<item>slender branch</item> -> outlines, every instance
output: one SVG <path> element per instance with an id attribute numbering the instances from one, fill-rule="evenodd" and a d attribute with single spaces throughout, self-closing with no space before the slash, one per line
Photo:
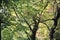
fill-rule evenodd
<path id="1" fill-rule="evenodd" d="M 44 9 L 41 11 L 41 15 L 43 12 L 45 8 L 46 10 L 47 5 L 48 7 L 49 0 L 48 0 L 45 6 L 44 5 Z"/>
<path id="2" fill-rule="evenodd" d="M 21 15 L 23 18 L 25 22 L 26 22 L 30 29 L 32 31 L 31 27 L 27 20 L 24 18 L 22 14 Z M 17 13 L 16 12 L 15 8 L 13 8 L 18 19 L 20 19 Z"/>
<path id="3" fill-rule="evenodd" d="M 45 4 L 43 11 L 48 5 L 49 1 L 49 0 L 47 0 L 46 6 Z"/>
<path id="4" fill-rule="evenodd" d="M 51 20 L 55 20 L 53 19 L 48 19 L 40 22 L 45 22 Z"/>
<path id="5" fill-rule="evenodd" d="M 32 31 L 32 30 L 31 26 L 21 13 L 20 14 L 23 18 L 26 23 L 29 27 L 31 31 Z M 22 5 L 21 3 L 21 7 L 22 9 Z M 28 8 L 28 3 L 27 6 Z M 22 10 L 21 11 L 22 13 Z"/>
<path id="6" fill-rule="evenodd" d="M 50 31 L 50 30 L 49 26 L 45 23 L 42 24 L 45 24 L 49 31 Z"/>
<path id="7" fill-rule="evenodd" d="M 15 7 L 13 7 L 15 13 L 18 19 L 20 19 L 16 11 Z"/>
<path id="8" fill-rule="evenodd" d="M 25 30 L 24 30 L 27 35 L 29 35 L 29 33 Z"/>
<path id="9" fill-rule="evenodd" d="M 44 9 L 41 11 L 41 15 L 43 12 L 45 8 L 46 10 L 47 5 L 48 7 L 49 0 L 48 0 L 45 6 L 44 5 Z M 39 16 L 38 23 L 40 22 L 40 18 Z M 40 15 L 39 12 L 38 14 Z M 46 21 L 47 21 L 47 20 L 43 20 Z M 51 19 L 47 19 L 49 20 Z"/>
<path id="10" fill-rule="evenodd" d="M 25 18 L 24 19 L 25 21 L 29 27 L 31 31 L 32 31 L 32 30 L 31 26 Z"/>
<path id="11" fill-rule="evenodd" d="M 21 15 L 26 23 L 29 27 L 31 31 L 32 31 L 32 30 L 31 26 L 28 22 L 23 16 L 22 13 Z"/>
<path id="12" fill-rule="evenodd" d="M 25 32 L 27 35 L 28 39 L 26 40 L 30 40 L 30 37 L 28 36 L 30 36 L 28 32 L 25 30 Z"/>

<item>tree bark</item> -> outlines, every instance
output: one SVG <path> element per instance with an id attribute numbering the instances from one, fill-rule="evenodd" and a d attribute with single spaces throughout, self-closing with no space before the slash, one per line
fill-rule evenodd
<path id="1" fill-rule="evenodd" d="M 34 26 L 33 30 L 32 31 L 32 35 L 30 36 L 31 40 L 36 40 L 36 33 L 38 29 L 38 24 L 37 22 Z"/>
<path id="2" fill-rule="evenodd" d="M 1 40 L 1 26 L 2 20 L 0 18 L 0 40 Z"/>
<path id="3" fill-rule="evenodd" d="M 55 28 L 56 29 L 58 22 L 59 17 L 60 19 L 60 8 L 58 8 L 57 11 L 57 16 L 53 19 L 54 23 L 53 27 L 54 25 L 54 27 L 51 28 L 49 36 L 50 36 L 50 40 L 55 40 L 53 38 L 55 37 L 53 36 L 55 32 Z"/>

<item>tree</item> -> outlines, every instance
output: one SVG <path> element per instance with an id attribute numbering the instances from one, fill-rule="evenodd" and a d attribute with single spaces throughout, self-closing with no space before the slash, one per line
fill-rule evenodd
<path id="1" fill-rule="evenodd" d="M 54 16 L 54 18 L 51 18 L 51 16 L 48 17 L 48 18 L 46 17 L 43 18 L 43 15 L 45 15 L 45 12 L 47 13 L 46 15 L 47 16 L 47 14 L 49 15 L 49 13 L 46 12 L 46 10 L 49 4 L 50 4 L 50 1 L 48 0 L 43 1 L 43 0 L 38 0 L 38 1 L 34 0 L 32 1 L 32 0 L 10 0 L 10 1 L 8 1 L 8 5 L 7 2 L 5 2 L 7 0 L 3 1 L 3 3 L 2 4 L 4 4 L 5 3 L 5 5 L 2 5 L 2 7 L 7 7 L 8 13 L 5 13 L 6 11 L 4 12 L 3 17 L 4 20 L 3 20 L 5 24 L 6 22 L 8 22 L 6 28 L 8 28 L 7 26 L 10 26 L 12 25 L 16 27 L 16 30 L 15 29 L 14 30 L 12 29 L 13 31 L 12 31 L 12 35 L 13 35 L 13 33 L 15 33 L 16 31 L 24 31 L 28 38 L 28 40 L 32 39 L 31 40 L 36 40 L 36 33 L 39 28 L 39 26 L 38 25 L 40 25 L 39 23 L 45 24 L 49 31 L 50 31 L 49 36 L 50 36 L 50 40 L 55 40 L 53 39 L 54 37 L 53 36 L 55 32 L 55 30 L 57 26 L 57 22 L 60 16 L 60 13 L 59 10 L 60 10 L 60 8 L 57 9 L 55 10 L 55 13 L 53 13 L 54 15 L 57 12 L 57 15 L 55 15 L 55 16 L 53 15 Z M 46 24 L 46 21 L 49 21 L 50 22 L 49 20 L 52 20 L 54 24 L 53 24 L 53 26 L 51 27 L 51 30 L 50 27 L 47 25 L 48 23 Z M 10 34 L 6 30 L 7 34 Z M 11 35 L 10 37 L 9 40 L 11 39 Z M 55 7 L 57 7 L 57 5 Z M 4 18 L 5 16 L 6 18 Z M 5 14 L 7 14 L 5 15 Z M 4 26 L 6 25 L 6 24 Z M 24 24 L 26 24 L 24 25 Z M 3 29 L 3 30 L 5 30 Z M 28 31 L 30 31 L 28 32 Z M 56 11 L 57 10 L 57 11 Z M 51 13 L 52 14 L 52 13 Z M 50 18 L 49 18 L 50 17 Z M 3 25 L 2 26 L 3 26 Z M 11 28 L 10 28 L 11 29 Z M 11 32 L 11 31 L 10 31 Z"/>

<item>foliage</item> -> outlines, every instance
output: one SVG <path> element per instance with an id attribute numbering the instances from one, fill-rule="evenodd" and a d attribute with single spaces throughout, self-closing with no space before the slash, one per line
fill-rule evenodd
<path id="1" fill-rule="evenodd" d="M 34 26 L 35 24 L 34 23 L 35 23 L 35 20 L 37 22 L 39 21 L 38 28 L 36 33 L 36 37 L 37 39 L 40 39 L 41 36 L 42 40 L 49 40 L 49 33 L 51 32 L 49 31 L 53 25 L 54 23 L 54 21 L 51 21 L 52 20 L 46 21 L 45 23 L 44 20 L 51 19 L 54 18 L 54 12 L 53 12 L 54 10 L 50 8 L 53 8 L 53 4 L 52 3 L 54 2 L 52 0 L 51 1 L 48 1 L 48 0 L 3 0 L 3 1 L 1 0 L 0 2 L 1 2 L 1 5 L 2 7 L 0 9 L 3 9 L 3 11 L 0 13 L 0 18 L 3 21 L 3 23 L 1 23 L 2 30 L 1 30 L 1 36 L 2 38 L 1 38 L 2 40 L 27 40 L 28 38 L 30 38 L 31 35 L 32 35 L 32 32 L 31 29 L 34 29 L 35 26 Z M 54 36 L 56 40 L 58 37 L 57 37 L 58 36 L 58 33 L 60 35 L 60 33 L 59 33 L 59 27 L 60 27 L 59 23 L 60 24 L 60 22 L 58 22 L 58 25 L 56 29 L 57 29 L 55 33 L 55 36 Z M 30 27 L 32 28 L 30 29 Z M 58 30 L 58 32 L 57 31 Z M 45 37 L 43 38 L 43 37 Z M 2 2 L 1 2 L 2 1 Z M 58 1 L 59 2 L 59 1 Z M 42 22 L 43 22 L 43 23 Z M 31 25 L 31 26 L 30 26 Z M 56 35 L 57 35 L 57 36 Z"/>

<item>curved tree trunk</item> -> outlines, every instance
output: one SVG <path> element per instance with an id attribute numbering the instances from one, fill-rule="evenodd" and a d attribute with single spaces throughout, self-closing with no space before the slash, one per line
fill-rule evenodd
<path id="1" fill-rule="evenodd" d="M 38 25 L 37 22 L 34 26 L 33 30 L 32 31 L 32 35 L 30 36 L 31 40 L 36 40 L 36 33 L 38 29 Z"/>

